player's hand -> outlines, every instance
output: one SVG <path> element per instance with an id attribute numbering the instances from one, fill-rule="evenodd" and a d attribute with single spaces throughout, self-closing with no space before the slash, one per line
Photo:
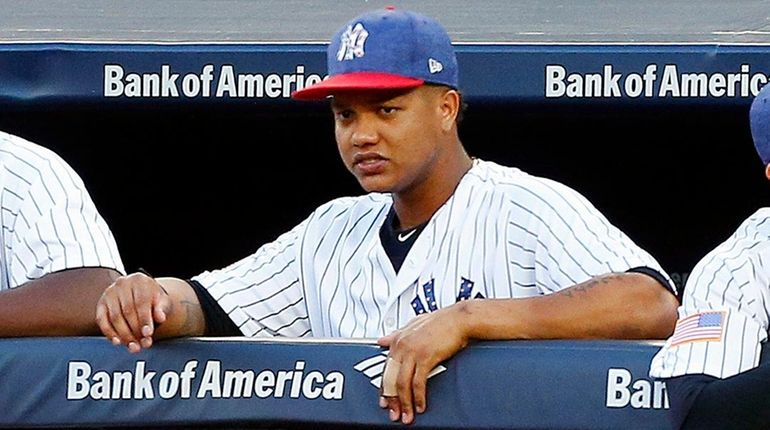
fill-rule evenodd
<path id="1" fill-rule="evenodd" d="M 97 303 L 96 316 L 96 321 L 103 334 L 115 345 L 125 345 L 130 352 L 136 353 L 142 349 L 152 346 L 156 323 L 159 324 L 164 322 L 172 308 L 172 302 L 168 294 L 156 280 L 142 273 L 135 273 L 128 276 L 121 277 L 106 289 Z"/>
<path id="2" fill-rule="evenodd" d="M 464 302 L 431 313 L 418 316 L 405 327 L 379 339 L 377 344 L 390 349 L 386 368 L 383 374 L 380 406 L 388 409 L 391 420 L 409 424 L 414 421 L 415 413 L 423 413 L 427 407 L 426 396 L 426 388 L 428 375 L 438 364 L 453 356 L 467 345 L 468 339 L 462 315 Z M 395 388 L 395 394 L 387 392 Z"/>

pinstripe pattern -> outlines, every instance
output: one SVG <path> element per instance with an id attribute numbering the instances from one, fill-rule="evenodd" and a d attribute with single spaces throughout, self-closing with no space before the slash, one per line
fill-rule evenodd
<path id="1" fill-rule="evenodd" d="M 208 289 L 247 336 L 266 335 L 340 337 L 378 337 L 406 324 L 416 314 L 411 301 L 419 299 L 429 310 L 434 299 L 438 308 L 455 304 L 461 284 L 470 289 L 463 297 L 511 298 L 548 294 L 611 271 L 621 272 L 633 267 L 647 266 L 664 273 L 656 261 L 611 224 L 578 193 L 556 182 L 530 176 L 518 170 L 476 160 L 472 169 L 463 177 L 454 194 L 434 215 L 411 248 L 398 274 L 384 252 L 378 233 L 392 203 L 389 195 L 377 194 L 335 200 L 319 208 L 300 225 L 231 267 L 201 274 L 195 279 Z M 435 288 L 423 288 L 432 281 Z"/>
<path id="2" fill-rule="evenodd" d="M 63 160 L 51 151 L 17 137 L 0 132 L 0 200 L 2 228 L 0 239 L 2 243 L 0 289 L 12 288 L 49 273 L 71 268 L 84 267 L 103 267 L 114 268 L 124 274 L 124 270 L 113 236 L 107 225 L 97 211 L 81 179 Z"/>
<path id="3" fill-rule="evenodd" d="M 726 378 L 751 369 L 758 366 L 762 343 L 766 341 L 769 321 L 767 304 L 770 284 L 770 267 L 764 264 L 770 260 L 770 208 L 763 208 L 747 219 L 732 236 L 709 253 L 695 266 L 688 280 L 679 314 L 680 320 L 703 311 L 714 310 L 728 312 L 724 329 L 724 336 L 721 340 L 683 343 L 672 347 L 670 340 L 654 358 L 651 364 L 650 376 L 665 378 L 689 374 L 705 374 L 720 378 Z"/>

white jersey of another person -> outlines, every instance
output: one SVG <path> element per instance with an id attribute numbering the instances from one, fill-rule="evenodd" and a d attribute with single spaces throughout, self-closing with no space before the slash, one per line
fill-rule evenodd
<path id="1" fill-rule="evenodd" d="M 476 160 L 448 201 L 437 210 L 417 238 L 397 274 L 381 244 L 379 230 L 392 204 L 390 194 L 371 193 L 363 196 L 336 199 L 320 207 L 305 221 L 248 257 L 223 269 L 205 273 L 192 278 L 206 288 L 245 336 L 380 337 L 404 325 L 416 315 L 451 305 L 461 300 L 480 298 L 521 298 L 549 294 L 606 273 L 646 267 L 666 276 L 656 261 L 613 225 L 581 195 L 562 184 L 489 162 Z"/>
<path id="2" fill-rule="evenodd" d="M 94 267 L 110 268 L 125 273 L 112 233 L 96 209 L 81 179 L 68 164 L 52 151 L 15 136 L 0 132 L 0 200 L 2 228 L 0 232 L 0 290 L 16 287 L 47 274 L 73 268 Z"/>
<path id="3" fill-rule="evenodd" d="M 652 361 L 650 375 L 659 378 L 668 378 L 690 374 L 703 374 L 723 379 L 757 367 L 760 359 L 761 346 L 767 339 L 769 325 L 768 312 L 770 288 L 770 208 L 762 208 L 746 220 L 731 237 L 708 254 L 695 266 L 686 284 L 682 305 L 679 309 L 679 320 L 674 333 Z"/>

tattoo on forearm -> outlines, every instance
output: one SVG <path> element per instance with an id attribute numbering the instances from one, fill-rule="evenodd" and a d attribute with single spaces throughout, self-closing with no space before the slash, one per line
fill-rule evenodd
<path id="1" fill-rule="evenodd" d="M 608 284 L 613 282 L 620 278 L 623 274 L 608 274 L 601 276 L 592 278 L 587 281 L 560 291 L 557 293 L 569 298 L 571 298 L 579 294 L 586 293 L 597 286 L 604 284 Z"/>

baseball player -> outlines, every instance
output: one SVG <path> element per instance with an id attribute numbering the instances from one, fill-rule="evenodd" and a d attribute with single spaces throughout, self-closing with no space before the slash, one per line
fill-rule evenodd
<path id="1" fill-rule="evenodd" d="M 663 338 L 673 330 L 677 303 L 669 279 L 655 260 L 605 219 L 585 198 L 562 184 L 468 156 L 458 137 L 457 123 L 462 104 L 456 58 L 447 33 L 436 21 L 415 13 L 389 9 L 364 14 L 350 21 L 334 36 L 328 51 L 329 79 L 294 93 L 295 100 L 330 99 L 341 160 L 369 194 L 336 199 L 318 208 L 303 222 L 246 258 L 220 270 L 203 273 L 189 281 L 172 278 L 153 279 L 138 273 L 119 280 L 105 292 L 97 308 L 98 322 L 107 338 L 136 352 L 151 345 L 154 338 L 183 335 L 242 334 L 247 336 L 338 337 L 379 338 L 380 345 L 390 349 L 381 406 L 390 410 L 390 419 L 409 423 L 426 408 L 425 386 L 428 373 L 439 363 L 454 355 L 472 339 L 574 338 Z"/>
<path id="2" fill-rule="evenodd" d="M 125 272 L 112 233 L 96 209 L 79 176 L 59 157 L 51 151 L 15 136 L 0 132 L 0 263 L 0 336 L 59 335 L 78 335 L 99 333 L 93 318 L 93 308 L 105 288 Z"/>
<path id="3" fill-rule="evenodd" d="M 734 234 L 708 254 L 696 265 L 687 281 L 675 331 L 652 361 L 650 376 L 666 379 L 675 425 L 691 429 L 770 428 L 770 362 L 765 346 L 770 325 L 770 208 L 762 208 L 743 222 Z M 755 146 L 765 166 L 765 174 L 770 180 L 770 86 L 765 86 L 752 103 L 750 111 L 751 130 Z"/>

